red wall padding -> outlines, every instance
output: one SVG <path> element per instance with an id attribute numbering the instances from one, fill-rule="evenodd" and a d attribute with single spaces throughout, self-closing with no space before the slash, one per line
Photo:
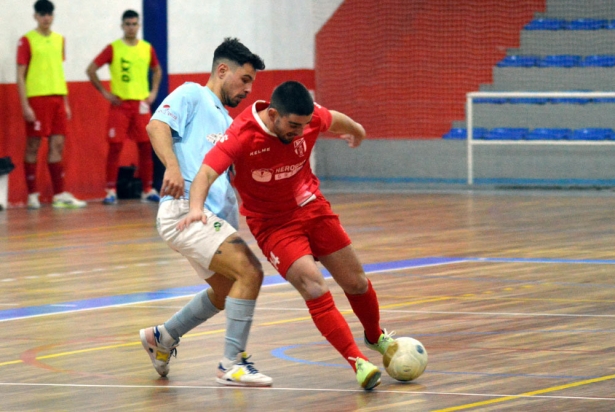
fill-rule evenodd
<path id="1" fill-rule="evenodd" d="M 316 36 L 316 98 L 323 105 L 346 113 L 364 125 L 370 138 L 439 138 L 450 129 L 452 121 L 464 119 L 465 94 L 470 91 L 477 91 L 481 83 L 492 83 L 492 67 L 506 55 L 506 49 L 519 46 L 520 29 L 532 19 L 535 12 L 544 11 L 546 0 L 408 0 L 346 0 Z"/>
<path id="2" fill-rule="evenodd" d="M 73 118 L 69 123 L 65 153 L 66 189 L 82 199 L 95 199 L 104 197 L 105 177 L 105 166 L 107 150 L 106 131 L 106 120 L 108 104 L 89 82 L 69 82 L 69 99 L 73 113 Z M 23 156 L 25 148 L 25 131 L 17 91 L 16 84 L 0 84 L 0 143 L 0 157 L 10 156 L 16 168 L 9 176 L 9 204 L 14 205 L 24 205 L 27 195 L 23 167 Z M 230 110 L 231 116 L 235 116 L 252 102 L 259 99 L 267 100 L 276 85 L 287 80 L 301 81 L 310 89 L 314 89 L 314 70 L 272 70 L 258 73 L 252 92 L 247 99 L 236 108 Z M 42 201 L 49 201 L 52 195 L 51 186 L 46 167 L 45 157 L 47 149 L 46 138 L 39 152 L 39 176 L 38 183 Z M 205 84 L 209 75 L 205 73 L 173 75 L 169 77 L 169 87 L 171 91 L 186 81 L 192 81 Z M 136 146 L 131 142 L 127 142 L 122 153 L 121 165 L 138 164 Z"/>

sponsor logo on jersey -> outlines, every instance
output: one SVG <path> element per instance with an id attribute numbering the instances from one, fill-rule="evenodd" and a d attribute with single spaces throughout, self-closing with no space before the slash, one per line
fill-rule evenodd
<path id="1" fill-rule="evenodd" d="M 280 167 L 275 170 L 275 180 L 280 180 L 292 177 L 300 171 L 307 160 L 303 160 L 303 161 L 297 164 L 293 165 L 288 165 Z"/>
<path id="2" fill-rule="evenodd" d="M 252 156 L 260 154 L 265 152 L 269 152 L 270 150 L 270 148 L 268 147 L 260 149 L 250 152 L 250 156 Z"/>
<path id="3" fill-rule="evenodd" d="M 219 141 L 221 141 L 226 135 L 223 133 L 213 133 L 208 135 L 207 134 L 206 138 L 210 143 L 215 144 Z"/>
<path id="4" fill-rule="evenodd" d="M 252 173 L 252 177 L 255 181 L 260 182 L 267 182 L 271 181 L 273 174 L 273 173 L 271 169 L 259 169 L 257 170 L 253 170 Z"/>
<path id="5" fill-rule="evenodd" d="M 295 154 L 296 153 L 299 157 L 304 157 L 307 149 L 306 143 L 304 138 L 302 137 L 293 141 Z"/>
<path id="6" fill-rule="evenodd" d="M 177 115 L 174 114 L 171 110 L 171 106 L 167 104 L 165 104 L 157 109 L 156 112 L 171 118 L 174 120 L 177 120 Z"/>

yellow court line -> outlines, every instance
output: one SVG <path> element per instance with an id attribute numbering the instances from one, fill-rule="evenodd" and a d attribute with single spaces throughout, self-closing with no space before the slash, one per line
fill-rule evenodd
<path id="1" fill-rule="evenodd" d="M 141 341 L 135 342 L 125 343 L 114 345 L 110 345 L 92 348 L 64 352 L 36 357 L 35 360 L 41 360 L 66 356 L 96 351 L 139 345 Z M 427 299 L 416 301 L 406 302 L 382 306 L 379 309 L 389 309 L 393 307 L 406 306 L 450 299 L 452 297 L 440 297 L 436 298 Z M 260 324 L 260 326 L 269 326 L 309 320 L 311 320 L 310 316 L 280 321 L 264 323 Z M 218 329 L 218 330 L 203 332 L 186 334 L 184 337 L 195 337 L 220 333 L 224 333 L 226 329 Z M 0 363 L 0 367 L 15 364 L 23 363 L 23 360 L 14 360 Z M 346 311 L 341 311 L 342 314 L 349 314 L 353 313 L 351 309 Z"/>
<path id="2" fill-rule="evenodd" d="M 604 381 L 615 379 L 615 375 L 609 375 L 601 377 L 585 380 L 538 390 L 524 393 L 518 395 L 514 395 L 468 404 L 442 409 L 431 411 L 434 412 L 450 412 L 474 408 L 476 407 L 490 405 L 511 400 L 515 400 L 524 397 L 529 397 L 557 391 Z"/>
<path id="3" fill-rule="evenodd" d="M 42 360 L 47 359 L 67 356 L 71 355 L 91 352 L 110 349 L 115 349 L 123 347 L 134 346 L 141 344 L 140 340 L 136 342 L 124 343 L 120 344 L 103 346 L 98 347 L 79 350 L 63 352 L 54 354 L 39 356 L 34 359 L 37 360 Z M 221 333 L 225 332 L 225 329 L 218 329 L 218 330 L 203 332 L 188 334 L 184 335 L 184 337 L 194 337 L 214 334 Z M 0 367 L 3 366 L 14 364 L 24 363 L 24 360 L 14 360 L 0 363 Z"/>

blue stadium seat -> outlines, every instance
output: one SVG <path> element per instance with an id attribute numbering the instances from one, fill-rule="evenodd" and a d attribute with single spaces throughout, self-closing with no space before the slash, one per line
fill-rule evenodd
<path id="1" fill-rule="evenodd" d="M 609 21 L 605 19 L 579 18 L 566 23 L 565 28 L 568 30 L 597 30 L 605 28 L 609 25 Z"/>
<path id="2" fill-rule="evenodd" d="M 564 19 L 546 18 L 541 18 L 533 20 L 524 27 L 524 30 L 560 30 L 565 28 L 566 22 Z"/>
<path id="3" fill-rule="evenodd" d="M 575 55 L 548 55 L 538 60 L 536 65 L 539 67 L 571 67 L 578 66 L 582 60 L 581 56 Z"/>
<path id="4" fill-rule="evenodd" d="M 587 104 L 591 102 L 591 99 L 587 98 L 551 98 L 550 97 L 549 102 L 553 104 L 577 104 L 582 105 Z"/>
<path id="5" fill-rule="evenodd" d="M 512 104 L 545 104 L 549 102 L 549 98 L 510 98 L 509 97 L 508 102 Z"/>
<path id="6" fill-rule="evenodd" d="M 615 56 L 611 55 L 588 55 L 581 61 L 580 65 L 584 67 L 615 67 Z"/>
<path id="7" fill-rule="evenodd" d="M 473 100 L 474 103 L 479 104 L 503 104 L 508 102 L 508 99 L 504 98 L 477 98 Z"/>
<path id="8" fill-rule="evenodd" d="M 571 129 L 563 128 L 537 128 L 532 130 L 526 135 L 525 140 L 563 140 L 568 139 L 569 135 L 572 133 Z"/>
<path id="9" fill-rule="evenodd" d="M 574 130 L 573 133 L 569 137 L 570 140 L 605 140 L 613 138 L 614 131 L 609 128 L 585 128 Z"/>
<path id="10" fill-rule="evenodd" d="M 497 64 L 498 67 L 531 67 L 536 66 L 539 60 L 539 56 L 521 55 L 511 55 L 507 56 L 499 62 Z"/>
<path id="11" fill-rule="evenodd" d="M 467 139 L 467 128 L 453 128 L 442 137 L 445 139 Z M 483 139 L 487 132 L 487 128 L 473 128 L 473 139 Z"/>
<path id="12" fill-rule="evenodd" d="M 496 128 L 489 130 L 485 137 L 486 140 L 519 140 L 524 139 L 530 129 L 526 128 L 509 128 L 503 127 L 501 128 Z"/>

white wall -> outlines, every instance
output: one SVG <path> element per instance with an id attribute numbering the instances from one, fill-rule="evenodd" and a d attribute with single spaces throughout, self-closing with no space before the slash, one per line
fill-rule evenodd
<path id="1" fill-rule="evenodd" d="M 315 34 L 344 0 L 168 0 L 169 34 L 169 72 L 173 74 L 182 73 L 209 72 L 213 51 L 224 37 L 236 37 L 264 59 L 268 69 L 314 69 L 314 48 Z M 85 69 L 92 59 L 109 43 L 123 35 L 120 28 L 122 12 L 127 9 L 133 9 L 142 14 L 142 0 L 84 0 L 80 1 L 52 0 L 55 6 L 53 30 L 65 36 L 67 43 L 67 57 L 65 68 L 68 81 L 86 81 Z M 3 0 L 0 15 L 0 83 L 14 83 L 16 47 L 18 39 L 36 26 L 33 9 L 34 0 Z M 102 79 L 108 79 L 107 69 L 99 72 Z"/>

